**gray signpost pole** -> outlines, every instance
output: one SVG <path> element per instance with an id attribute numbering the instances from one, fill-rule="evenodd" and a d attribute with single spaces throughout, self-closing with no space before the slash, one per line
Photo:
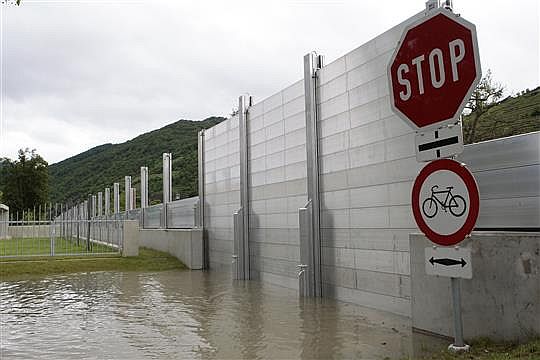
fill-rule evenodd
<path id="1" fill-rule="evenodd" d="M 448 349 L 455 352 L 464 351 L 469 351 L 470 346 L 464 343 L 463 334 L 462 314 L 461 309 L 461 283 L 459 278 L 452 277 L 451 280 L 452 297 L 453 305 L 454 327 L 454 343 L 450 345 Z"/>

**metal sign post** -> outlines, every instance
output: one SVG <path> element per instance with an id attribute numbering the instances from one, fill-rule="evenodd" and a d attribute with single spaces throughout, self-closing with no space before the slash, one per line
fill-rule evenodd
<path id="1" fill-rule="evenodd" d="M 470 346 L 464 343 L 463 334 L 462 314 L 461 309 L 461 284 L 459 278 L 452 277 L 451 280 L 452 297 L 453 305 L 454 329 L 454 343 L 449 345 L 448 349 L 453 352 L 468 351 L 470 350 Z"/>

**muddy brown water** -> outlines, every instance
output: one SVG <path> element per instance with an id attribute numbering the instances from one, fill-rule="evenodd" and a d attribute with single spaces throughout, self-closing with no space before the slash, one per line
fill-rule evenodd
<path id="1" fill-rule="evenodd" d="M 214 272 L 167 271 L 154 273 L 142 272 L 98 272 L 51 276 L 43 278 L 0 282 L 0 359 L 7 359 L 238 359 L 256 359 L 260 358 L 283 359 L 362 359 L 401 358 L 411 353 L 411 336 L 409 320 L 358 306 L 329 299 L 300 300 L 294 291 L 256 281 L 233 283 L 226 274 Z"/>

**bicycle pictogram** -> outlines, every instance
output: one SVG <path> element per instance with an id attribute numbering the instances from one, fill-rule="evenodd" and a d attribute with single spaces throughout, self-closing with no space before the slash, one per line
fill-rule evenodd
<path id="1" fill-rule="evenodd" d="M 458 217 L 462 216 L 465 212 L 467 207 L 465 199 L 460 195 L 456 195 L 452 194 L 453 185 L 446 187 L 446 190 L 436 190 L 440 187 L 437 184 L 431 187 L 431 196 L 424 200 L 422 204 L 422 212 L 428 219 L 437 216 L 439 204 L 445 212 L 449 211 L 453 216 Z M 440 200 L 444 197 L 444 201 Z"/>

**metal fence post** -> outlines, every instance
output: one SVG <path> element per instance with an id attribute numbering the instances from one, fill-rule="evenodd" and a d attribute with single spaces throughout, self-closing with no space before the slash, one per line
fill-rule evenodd
<path id="1" fill-rule="evenodd" d="M 91 231 L 91 227 L 90 218 L 92 206 L 92 195 L 89 195 L 88 197 L 86 209 L 87 213 L 86 214 L 86 219 L 87 223 L 86 232 L 87 236 L 86 238 L 87 242 L 86 245 L 87 251 L 91 251 L 91 243 L 90 239 L 91 239 L 90 235 Z"/>

